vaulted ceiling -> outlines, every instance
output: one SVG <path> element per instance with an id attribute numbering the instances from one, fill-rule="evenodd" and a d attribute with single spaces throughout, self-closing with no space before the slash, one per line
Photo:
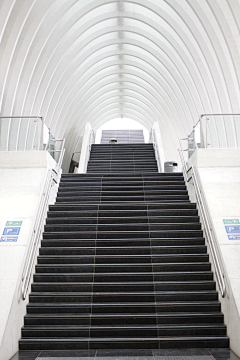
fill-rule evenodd
<path id="1" fill-rule="evenodd" d="M 70 159 L 78 144 L 86 122 L 90 121 L 94 129 L 111 119 L 125 117 L 136 120 L 149 129 L 154 121 L 159 121 L 166 158 L 173 158 L 177 148 L 177 139 L 190 133 L 200 114 L 211 112 L 240 112 L 239 90 L 240 68 L 240 0 L 100 0 L 0 0 L 0 95 L 1 115 L 43 115 L 55 138 L 66 138 L 65 170 L 69 165 Z"/>

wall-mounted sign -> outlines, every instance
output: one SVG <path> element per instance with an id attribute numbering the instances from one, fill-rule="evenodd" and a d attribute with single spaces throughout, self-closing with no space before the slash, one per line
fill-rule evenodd
<path id="1" fill-rule="evenodd" d="M 239 219 L 223 219 L 224 224 L 240 224 L 240 223 Z"/>
<path id="2" fill-rule="evenodd" d="M 18 238 L 18 236 L 3 236 L 0 238 L 0 242 L 17 242 Z"/>
<path id="3" fill-rule="evenodd" d="M 19 235 L 19 234 L 21 227 L 5 227 L 2 235 Z"/>
<path id="4" fill-rule="evenodd" d="M 232 235 L 226 235 L 228 236 L 228 240 L 240 240 L 240 222 L 238 218 L 233 218 L 235 219 L 223 219 L 223 221 L 226 233 Z"/>
<path id="5" fill-rule="evenodd" d="M 240 235 L 228 235 L 228 239 L 231 240 L 240 240 Z"/>
<path id="6" fill-rule="evenodd" d="M 22 226 L 22 221 L 7 221 L 5 226 Z"/>
<path id="7" fill-rule="evenodd" d="M 225 226 L 226 232 L 229 233 L 240 233 L 240 225 L 234 225 L 230 226 Z"/>
<path id="8" fill-rule="evenodd" d="M 0 241 L 1 243 L 8 242 L 17 242 L 18 240 L 18 236 L 16 235 L 19 235 L 23 221 L 17 221 L 13 220 L 15 221 L 6 221 L 6 224 L 3 230 L 2 236 L 0 237 Z"/>

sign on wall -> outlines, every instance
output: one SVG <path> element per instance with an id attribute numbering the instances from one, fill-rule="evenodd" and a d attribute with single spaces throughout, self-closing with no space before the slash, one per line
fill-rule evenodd
<path id="1" fill-rule="evenodd" d="M 17 242 L 19 233 L 20 233 L 21 228 L 23 221 L 7 221 L 5 227 L 4 227 L 2 235 L 0 239 L 0 242 Z"/>
<path id="2" fill-rule="evenodd" d="M 240 240 L 240 223 L 239 219 L 223 219 L 223 222 L 225 226 L 225 230 L 228 235 L 227 235 L 229 240 Z"/>
<path id="3" fill-rule="evenodd" d="M 239 219 L 223 219 L 224 224 L 240 224 Z"/>

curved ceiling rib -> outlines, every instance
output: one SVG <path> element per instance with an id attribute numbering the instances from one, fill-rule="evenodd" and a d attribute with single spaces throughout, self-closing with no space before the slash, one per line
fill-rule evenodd
<path id="1" fill-rule="evenodd" d="M 170 158 L 176 157 L 176 141 L 179 136 L 186 136 L 191 130 L 202 112 L 239 112 L 239 86 L 240 66 L 239 25 L 237 20 L 240 15 L 240 5 L 238 1 L 218 0 L 31 0 L 2 0 L 0 6 L 0 103 L 2 115 L 19 114 L 42 114 L 55 137 L 66 137 L 66 152 L 64 170 L 68 170 L 69 162 L 83 132 L 86 121 L 90 121 L 95 130 L 106 121 L 118 116 L 129 117 L 139 122 L 149 129 L 154 121 L 158 121 L 161 129 L 166 156 Z"/>

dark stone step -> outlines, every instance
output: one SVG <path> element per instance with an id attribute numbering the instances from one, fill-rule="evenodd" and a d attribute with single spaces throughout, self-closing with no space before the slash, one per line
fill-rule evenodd
<path id="1" fill-rule="evenodd" d="M 175 271 L 171 272 L 156 272 L 152 273 L 142 272 L 132 273 L 134 272 L 102 273 L 98 272 L 74 273 L 47 273 L 35 274 L 33 277 L 34 282 L 37 283 L 51 282 L 55 283 L 62 282 L 68 283 L 81 282 L 85 283 L 94 282 L 94 284 L 103 282 L 104 283 L 119 283 L 128 285 L 129 282 L 137 282 L 141 283 L 169 281 L 188 281 L 213 280 L 213 273 L 210 271 L 193 271 L 189 272 L 185 271 L 180 272 Z"/>
<path id="2" fill-rule="evenodd" d="M 176 202 L 178 203 L 166 203 L 148 204 L 144 203 L 134 204 L 89 204 L 61 204 L 49 205 L 49 211 L 64 211 L 68 210 L 73 211 L 98 211 L 102 212 L 107 211 L 146 211 L 150 212 L 154 211 L 177 210 L 196 210 L 196 204 L 188 202 L 180 202 L 182 203 Z"/>
<path id="3" fill-rule="evenodd" d="M 145 337 L 141 338 L 88 338 L 84 339 L 80 338 L 74 339 L 63 338 L 65 340 L 53 338 L 47 339 L 33 339 L 29 338 L 20 340 L 19 345 L 19 350 L 68 350 L 113 349 L 159 349 L 159 348 L 163 349 L 196 348 L 229 348 L 229 339 L 225 336 L 210 337 L 204 336 L 198 337 L 168 337 L 163 338 L 159 337 L 153 338 L 149 338 Z"/>
<path id="4" fill-rule="evenodd" d="M 104 184 L 100 183 L 71 183 L 71 186 L 69 183 L 65 184 L 60 184 L 58 191 L 59 194 L 63 192 L 84 191 L 94 192 L 102 190 L 103 192 L 107 191 L 108 192 L 114 192 L 118 193 L 129 191 L 139 192 L 143 191 L 147 192 L 151 191 L 155 192 L 162 191 L 171 191 L 178 190 L 186 191 L 186 186 L 184 185 L 169 184 L 163 185 L 161 184 L 147 185 L 143 183 L 138 185 L 134 184 L 127 184 L 123 183 L 119 184 Z"/>
<path id="5" fill-rule="evenodd" d="M 116 303 L 112 304 L 108 303 L 101 304 L 95 303 L 92 304 L 91 302 L 82 304 L 70 303 L 56 303 L 52 304 L 48 303 L 32 303 L 27 306 L 27 314 L 94 314 L 114 314 L 112 315 L 126 314 L 157 313 L 165 313 L 169 311 L 179 313 L 188 311 L 189 313 L 194 312 L 221 312 L 221 303 L 212 301 L 210 302 L 201 302 L 179 302 L 168 304 L 170 303 L 147 302 L 149 303 L 137 303 L 133 302 L 129 303 Z"/>
<path id="6" fill-rule="evenodd" d="M 138 272 L 142 273 L 151 272 L 156 273 L 154 272 L 183 271 L 211 271 L 211 263 L 194 263 L 187 263 L 157 264 L 145 264 L 144 266 L 141 264 L 119 264 L 109 264 L 79 265 L 65 265 L 61 264 L 57 265 L 36 265 L 36 274 L 43 273 L 86 273 L 90 272 L 99 273 L 106 273 L 133 272 L 137 273 Z"/>
<path id="7" fill-rule="evenodd" d="M 56 303 L 61 302 L 88 302 L 92 301 L 92 303 L 108 303 L 113 306 L 120 301 L 123 302 L 137 302 L 141 303 L 148 302 L 153 302 L 156 300 L 157 302 L 172 301 L 218 301 L 218 295 L 216 291 L 209 290 L 207 291 L 171 292 L 167 291 L 163 292 L 145 292 L 107 293 L 103 292 L 99 293 L 68 293 L 70 292 L 64 293 L 45 293 L 47 292 L 39 293 L 36 292 L 30 295 L 30 302 L 39 303 L 45 303 L 52 302 Z"/>
<path id="8" fill-rule="evenodd" d="M 91 321 L 92 326 L 101 325 L 99 326 L 108 325 L 125 325 L 147 324 L 151 325 L 170 324 L 174 325 L 175 324 L 219 324 L 223 323 L 223 315 L 218 312 L 208 312 L 190 313 L 175 313 L 171 314 L 167 313 L 149 314 L 116 314 L 114 315 L 106 314 L 106 316 L 99 314 L 38 314 L 29 314 L 24 317 L 24 322 L 25 326 L 37 326 L 45 325 L 49 326 L 56 325 L 80 325 L 78 324 L 89 326 Z"/>
<path id="9" fill-rule="evenodd" d="M 154 172 L 153 174 L 136 174 L 132 173 L 128 174 L 100 174 L 102 173 L 96 174 L 88 174 L 85 176 L 80 176 L 83 174 L 78 174 L 67 177 L 61 177 L 61 184 L 65 183 L 74 182 L 80 183 L 82 181 L 94 182 L 98 181 L 102 181 L 103 184 L 107 184 L 111 183 L 114 184 L 119 183 L 119 184 L 127 182 L 130 184 L 138 183 L 142 184 L 144 181 L 144 184 L 154 184 L 156 183 L 160 185 L 162 182 L 166 182 L 170 183 L 173 181 L 174 183 L 183 182 L 184 180 L 183 175 L 176 173 L 172 174 L 166 173 L 165 176 L 160 176 Z"/>
<path id="10" fill-rule="evenodd" d="M 163 326 L 157 325 L 127 326 L 116 326 L 112 327 L 108 326 L 92 326 L 88 327 L 76 326 L 69 326 L 65 327 L 57 326 L 52 326 L 47 328 L 43 326 L 35 327 L 27 327 L 22 330 L 22 337 L 27 338 L 62 337 L 70 338 L 92 337 L 90 338 L 101 337 L 122 337 L 126 336 L 131 337 L 155 337 L 159 336 L 163 337 L 174 336 L 226 336 L 226 326 L 219 324 L 209 324 L 207 325 L 199 325 L 195 326 L 189 325 L 171 325 L 167 325 Z"/>
<path id="11" fill-rule="evenodd" d="M 170 190 L 172 189 L 166 190 L 142 190 L 136 191 L 138 190 L 120 191 L 107 191 L 100 189 L 99 190 L 95 189 L 87 190 L 88 189 L 83 189 L 77 192 L 74 188 L 74 190 L 68 191 L 62 191 L 58 192 L 58 197 L 72 197 L 70 196 L 79 197 L 84 196 L 84 197 L 88 196 L 95 197 L 100 196 L 101 198 L 110 197 L 114 197 L 118 198 L 123 197 L 124 199 L 130 197 L 128 196 L 135 197 L 142 197 L 144 198 L 152 196 L 156 196 L 159 198 L 162 196 L 168 196 L 168 195 L 172 197 L 176 195 L 187 196 L 188 194 L 186 190 Z"/>
<path id="12" fill-rule="evenodd" d="M 43 239 L 104 239 L 125 239 L 140 238 L 138 237 L 145 238 L 178 238 L 189 237 L 187 238 L 199 237 L 203 237 L 203 233 L 202 230 L 180 230 L 176 228 L 172 230 L 163 229 L 165 230 L 137 231 L 115 231 L 113 235 L 113 230 L 109 231 L 74 231 L 70 231 L 61 232 L 53 231 L 43 233 Z"/>
<path id="13" fill-rule="evenodd" d="M 92 181 L 85 180 L 73 181 L 60 181 L 59 191 L 62 191 L 70 189 L 85 188 L 93 188 L 114 189 L 118 190 L 133 189 L 156 189 L 154 190 L 161 189 L 169 189 L 173 188 L 178 189 L 186 189 L 185 181 L 162 181 L 164 180 L 158 181 L 146 181 L 142 180 L 136 181 L 130 181 L 126 179 L 125 181 L 111 181 L 107 181 L 100 179 L 92 179 Z"/>
<path id="14" fill-rule="evenodd" d="M 173 216 L 165 217 L 161 216 L 155 217 L 154 216 L 148 217 L 147 216 L 143 217 L 112 217 L 83 217 L 73 217 L 70 216 L 66 217 L 59 217 L 53 218 L 53 217 L 46 219 L 46 225 L 57 224 L 65 224 L 63 225 L 70 224 L 129 224 L 127 223 L 136 224 L 158 224 L 162 223 L 164 224 L 169 223 L 173 224 L 180 223 L 199 223 L 199 216 Z"/>
<path id="15" fill-rule="evenodd" d="M 154 218 L 160 218 L 158 219 L 167 218 L 165 219 L 171 218 L 175 219 L 180 218 L 178 219 L 192 218 L 199 219 L 198 213 L 197 209 L 190 209 L 168 210 L 149 210 L 151 211 L 143 210 L 99 210 L 90 210 L 68 211 L 63 209 L 62 211 L 54 211 L 52 210 L 48 212 L 47 222 L 48 221 L 53 218 L 57 219 L 62 218 L 93 218 L 97 217 L 98 219 L 105 218 L 136 218 L 140 219 L 145 218 L 149 218 L 150 221 Z"/>
<path id="16" fill-rule="evenodd" d="M 65 224 L 59 223 L 61 224 L 48 224 L 44 226 L 44 231 L 47 232 L 81 232 L 89 231 L 90 232 L 112 232 L 114 238 L 114 232 L 118 232 L 118 234 L 123 231 L 125 232 L 130 231 L 134 232 L 135 231 L 149 232 L 153 231 L 178 230 L 201 230 L 201 223 L 162 223 L 158 224 L 156 223 L 152 224 L 146 223 L 147 224 L 141 223 L 133 223 L 115 224 L 111 223 L 107 224 L 74 224 Z"/>
<path id="17" fill-rule="evenodd" d="M 175 263 L 190 262 L 196 261 L 197 262 L 208 262 L 209 258 L 208 254 L 201 253 L 195 254 L 192 253 L 186 254 L 186 251 L 182 251 L 184 252 L 180 255 L 179 252 L 168 254 L 163 254 L 155 255 L 152 257 L 148 256 L 134 257 L 129 260 L 129 257 L 112 257 L 106 256 L 102 258 L 97 258 L 97 263 L 101 265 L 100 261 L 101 259 L 103 264 L 107 264 L 111 261 L 112 264 L 128 264 L 141 263 L 145 264 L 150 263 L 167 263 L 171 262 Z M 38 256 L 38 264 L 95 264 L 95 256 L 82 256 L 77 254 L 77 250 L 71 254 L 61 255 Z"/>
<path id="18" fill-rule="evenodd" d="M 159 348 L 163 349 L 196 348 L 229 348 L 229 340 L 227 336 L 209 337 L 205 336 L 199 337 L 168 337 L 163 338 L 159 337 L 155 338 L 149 338 L 145 337 L 141 338 L 91 338 L 81 339 L 83 338 L 72 339 L 64 338 L 64 342 L 62 339 L 44 339 L 21 339 L 19 343 L 19 350 L 69 350 L 114 349 L 159 349 Z"/>
<path id="19" fill-rule="evenodd" d="M 172 281 L 166 282 L 162 281 L 150 282 L 144 282 L 112 283 L 85 283 L 81 282 L 69 283 L 62 282 L 54 283 L 51 282 L 33 283 L 31 288 L 32 292 L 52 291 L 57 292 L 74 292 L 78 291 L 85 292 L 112 292 L 139 291 L 153 291 L 155 288 L 155 291 L 174 291 L 205 290 L 215 290 L 216 285 L 214 281 L 208 280 L 203 281 L 199 280 L 192 281 Z"/>
<path id="20" fill-rule="evenodd" d="M 36 292 L 29 295 L 29 299 L 30 303 L 85 303 L 89 302 L 96 303 L 108 303 L 112 305 L 119 302 L 131 302 L 146 303 L 150 302 L 183 301 L 218 301 L 218 295 L 217 291 L 210 290 L 206 291 L 202 291 L 168 292 L 169 291 L 161 292 L 148 292 L 110 293 L 67 293 L 42 292 L 38 293 Z"/>
<path id="21" fill-rule="evenodd" d="M 93 240 L 75 239 L 48 239 L 41 242 L 40 254 L 44 254 L 54 252 L 58 253 L 68 251 L 75 251 L 70 247 L 78 248 L 82 255 L 88 255 L 92 254 L 101 255 L 107 254 L 112 255 L 141 255 L 153 253 L 158 253 L 159 251 L 158 247 L 166 246 L 170 247 L 175 246 L 190 246 L 205 245 L 205 239 L 196 237 L 194 238 L 173 238 L 150 239 L 146 238 L 138 239 L 140 238 L 132 239 L 107 239 L 103 240 L 97 239 Z M 50 248 L 52 249 L 45 249 Z"/>
<path id="22" fill-rule="evenodd" d="M 73 202 L 74 203 L 98 203 L 113 203 L 120 202 L 118 203 L 127 202 L 156 202 L 154 203 L 161 202 L 174 202 L 179 201 L 184 202 L 189 201 L 189 195 L 157 195 L 133 196 L 129 195 L 124 197 L 116 195 L 109 196 L 103 195 L 84 195 L 68 196 L 66 193 L 66 196 L 57 197 L 56 202 L 58 203 L 62 202 L 69 203 Z"/>

